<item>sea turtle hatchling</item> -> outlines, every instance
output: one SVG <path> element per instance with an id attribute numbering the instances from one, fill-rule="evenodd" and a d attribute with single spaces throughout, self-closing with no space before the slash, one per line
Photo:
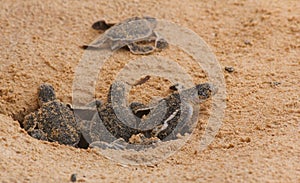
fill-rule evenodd
<path id="1" fill-rule="evenodd" d="M 77 125 L 74 114 L 71 108 L 57 100 L 54 89 L 50 84 L 42 84 L 39 88 L 38 100 L 40 108 L 38 110 L 26 115 L 23 122 L 24 128 L 32 137 L 42 140 L 52 141 L 51 142 L 55 141 L 61 144 L 76 146 L 80 139 L 80 131 Z"/>
<path id="2" fill-rule="evenodd" d="M 105 31 L 103 35 L 97 40 L 93 43 L 89 45 L 84 45 L 83 47 L 84 49 L 91 48 L 102 48 L 107 43 L 111 50 L 116 50 L 123 47 L 127 46 L 133 54 L 148 54 L 152 52 L 157 49 L 160 50 L 165 48 L 168 46 L 168 42 L 163 38 L 154 30 L 157 25 L 157 19 L 150 17 L 132 17 L 134 18 L 129 18 L 117 24 L 109 24 L 102 20 L 95 22 L 92 26 L 93 29 L 98 30 Z M 146 42 L 150 42 L 155 40 L 155 44 L 154 46 L 142 44 L 139 43 Z"/>
<path id="3" fill-rule="evenodd" d="M 120 149 L 125 148 L 122 144 L 137 142 L 143 145 L 151 144 L 151 142 L 156 142 L 160 140 L 171 140 L 176 138 L 179 133 L 183 135 L 186 133 L 190 133 L 194 124 L 192 124 L 191 119 L 193 111 L 192 103 L 193 101 L 198 103 L 207 99 L 216 93 L 217 89 L 214 85 L 207 83 L 199 84 L 194 87 L 177 92 L 175 92 L 165 98 L 162 99 L 153 105 L 149 106 L 135 102 L 126 107 L 125 84 L 120 81 L 116 81 L 111 86 L 108 95 L 108 99 L 106 104 L 102 104 L 100 101 L 96 102 L 97 110 L 99 115 L 99 119 L 90 124 L 88 135 L 91 140 L 92 137 L 91 143 L 93 147 L 108 147 L 108 143 L 112 143 L 112 148 Z M 108 130 L 110 137 L 104 135 L 103 130 Z M 104 141 L 105 137 L 109 141 Z M 140 140 L 136 141 L 137 136 Z M 112 139 L 118 139 L 114 142 Z M 108 142 L 103 144 L 103 141 Z M 146 118 L 142 117 L 146 115 Z"/>

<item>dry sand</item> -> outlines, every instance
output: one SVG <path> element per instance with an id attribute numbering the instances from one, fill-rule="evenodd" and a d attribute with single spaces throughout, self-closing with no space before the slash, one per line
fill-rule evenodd
<path id="1" fill-rule="evenodd" d="M 131 1 L 120 0 L 103 2 L 89 1 L 15 1 L 2 0 L 0 6 L 1 51 L 0 62 L 0 146 L 0 182 L 69 182 L 72 173 L 77 173 L 77 182 L 181 182 L 191 181 L 202 182 L 206 181 L 221 182 L 300 182 L 300 98 L 300 17 L 299 13 L 300 5 L 298 0 L 275 1 L 271 0 L 251 1 L 181 1 L 177 0 L 156 2 L 139 0 Z M 95 150 L 78 149 L 54 143 L 39 141 L 30 137 L 20 126 L 19 121 L 27 114 L 37 108 L 37 87 L 44 82 L 50 83 L 55 87 L 59 100 L 68 103 L 72 102 L 72 86 L 75 69 L 84 52 L 79 46 L 94 39 L 99 34 L 89 27 L 94 21 L 103 18 L 113 23 L 129 17 L 147 15 L 175 22 L 194 31 L 209 44 L 223 68 L 232 65 L 236 71 L 232 73 L 224 72 L 227 94 L 227 106 L 222 126 L 213 143 L 203 151 L 197 151 L 197 133 L 201 126 L 196 131 L 196 137 L 192 139 L 174 155 L 153 166 L 123 166 L 107 159 Z M 127 51 L 119 51 L 104 69 L 104 75 L 97 84 L 97 97 L 102 98 L 115 75 L 131 56 Z M 151 78 L 149 86 L 156 89 L 141 97 L 144 88 L 138 88 L 133 97 L 143 100 L 149 94 L 167 95 L 168 82 L 157 78 Z M 172 47 L 167 52 L 157 53 L 176 58 L 179 63 L 183 56 Z M 192 68 L 191 73 L 195 82 L 204 81 L 202 74 L 195 74 Z M 209 109 L 205 109 L 204 114 L 209 115 Z M 275 86 L 273 82 L 281 82 Z M 209 103 L 203 105 L 209 107 Z"/>

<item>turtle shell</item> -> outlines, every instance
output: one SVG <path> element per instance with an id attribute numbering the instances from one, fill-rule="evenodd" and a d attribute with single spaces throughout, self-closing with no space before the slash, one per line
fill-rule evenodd
<path id="1" fill-rule="evenodd" d="M 144 40 L 144 39 L 149 37 L 153 34 L 153 30 L 156 26 L 157 23 L 155 19 L 153 18 L 148 17 L 144 18 L 135 17 L 126 20 L 122 22 L 115 25 L 106 31 L 105 36 L 114 41 L 131 41 L 136 42 L 134 41 Z"/>

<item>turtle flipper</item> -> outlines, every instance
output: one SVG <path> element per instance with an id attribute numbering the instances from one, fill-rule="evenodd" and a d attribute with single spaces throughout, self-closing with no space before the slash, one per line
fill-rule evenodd
<path id="1" fill-rule="evenodd" d="M 99 116 L 103 122 L 103 124 L 110 133 L 116 138 L 123 138 L 126 142 L 130 138 L 132 134 L 135 134 L 139 132 L 137 128 L 138 124 L 140 123 L 140 119 L 137 117 L 132 113 L 130 108 L 128 108 L 126 100 L 125 85 L 122 81 L 116 81 L 111 85 L 107 99 L 107 103 L 103 108 L 101 107 L 97 107 L 98 112 Z"/>
<path id="2" fill-rule="evenodd" d="M 102 36 L 93 43 L 88 45 L 84 45 L 80 47 L 83 49 L 91 49 L 93 50 L 103 48 L 107 48 L 104 46 L 107 40 L 108 39 L 104 36 Z"/>
<path id="3" fill-rule="evenodd" d="M 132 43 L 127 45 L 129 49 L 133 54 L 140 55 L 150 54 L 150 53 L 154 52 L 155 48 L 153 46 L 147 45 L 139 45 L 135 43 Z"/>
<path id="4" fill-rule="evenodd" d="M 142 118 L 144 115 L 148 115 L 149 114 L 151 109 L 153 108 L 151 107 L 150 107 L 142 103 L 136 102 L 132 102 L 129 107 L 130 107 L 130 108 L 135 116 L 140 117 L 138 118 Z"/>
<path id="5" fill-rule="evenodd" d="M 35 138 L 39 140 L 43 140 L 47 141 L 47 139 L 48 141 L 47 136 L 42 130 L 38 129 L 36 129 L 32 130 L 30 133 L 29 131 L 30 137 L 31 135 L 34 139 Z"/>

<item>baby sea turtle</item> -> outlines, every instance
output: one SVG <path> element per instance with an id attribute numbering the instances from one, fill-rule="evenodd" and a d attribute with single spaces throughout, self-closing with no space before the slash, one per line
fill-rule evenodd
<path id="1" fill-rule="evenodd" d="M 124 148 L 123 144 L 130 143 L 150 144 L 162 140 L 170 140 L 175 139 L 178 134 L 192 133 L 191 132 L 193 125 L 191 121 L 193 110 L 192 102 L 196 101 L 200 102 L 207 99 L 216 93 L 217 89 L 211 84 L 207 83 L 199 84 L 194 87 L 177 92 L 172 94 L 167 97 L 160 100 L 155 105 L 148 106 L 141 103 L 133 102 L 128 106 L 126 105 L 125 86 L 124 82 L 116 81 L 111 86 L 109 91 L 107 103 L 103 105 L 100 101 L 96 102 L 96 105 L 98 113 L 98 120 L 91 120 L 94 121 L 90 125 L 86 123 L 85 126 L 89 129 L 88 135 L 93 146 L 108 147 L 107 143 L 103 143 L 103 141 L 114 144 L 110 148 L 120 149 Z M 110 134 L 110 137 L 104 136 L 102 134 Z M 108 131 L 108 133 L 104 133 L 104 131 Z M 117 142 L 113 140 L 117 138 Z"/>
<path id="2" fill-rule="evenodd" d="M 23 124 L 26 131 L 33 137 L 41 140 L 54 141 L 58 142 L 61 144 L 76 146 L 80 139 L 80 130 L 76 122 L 74 114 L 71 108 L 64 104 L 59 101 L 56 97 L 54 89 L 51 85 L 47 84 L 42 84 L 39 88 L 39 93 L 38 99 L 40 108 L 38 110 L 31 113 L 25 116 Z"/>
<path id="3" fill-rule="evenodd" d="M 127 46 L 133 54 L 148 54 L 152 52 L 156 49 L 160 50 L 165 48 L 168 46 L 168 42 L 164 38 L 160 37 L 158 33 L 154 31 L 157 24 L 157 19 L 150 17 L 132 17 L 134 18 L 129 18 L 117 24 L 109 24 L 102 20 L 95 22 L 92 26 L 93 29 L 98 30 L 105 31 L 103 35 L 95 42 L 89 45 L 84 45 L 83 47 L 84 49 L 89 48 L 102 48 L 107 43 L 111 50 L 116 50 L 121 48 Z M 141 44 L 139 43 L 146 42 L 150 42 L 155 41 L 155 46 Z"/>

